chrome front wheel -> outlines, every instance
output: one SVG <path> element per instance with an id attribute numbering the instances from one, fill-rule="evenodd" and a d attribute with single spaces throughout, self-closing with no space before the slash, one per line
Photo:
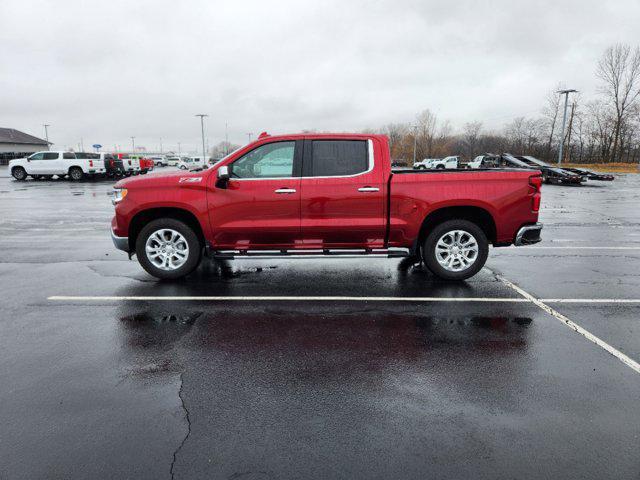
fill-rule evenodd
<path id="1" fill-rule="evenodd" d="M 165 228 L 154 231 L 148 238 L 145 245 L 145 252 L 148 260 L 157 268 L 168 271 L 173 271 L 182 267 L 187 261 L 189 257 L 189 246 L 187 241 L 184 236 L 177 231 L 172 229 Z"/>

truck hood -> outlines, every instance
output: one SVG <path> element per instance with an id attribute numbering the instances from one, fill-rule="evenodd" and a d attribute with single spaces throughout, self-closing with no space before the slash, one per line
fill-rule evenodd
<path id="1" fill-rule="evenodd" d="M 167 187 L 176 186 L 180 184 L 198 184 L 203 183 L 208 172 L 207 170 L 196 172 L 172 172 L 141 175 L 120 180 L 114 186 L 114 188 L 124 188 L 128 189 L 137 188 L 162 187 Z"/>

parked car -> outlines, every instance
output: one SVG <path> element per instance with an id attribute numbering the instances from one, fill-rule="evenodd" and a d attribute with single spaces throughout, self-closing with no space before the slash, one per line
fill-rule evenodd
<path id="1" fill-rule="evenodd" d="M 144 174 L 155 169 L 155 164 L 153 160 L 149 158 L 144 157 L 140 159 L 141 165 L 141 173 Z"/>
<path id="2" fill-rule="evenodd" d="M 73 180 L 77 181 L 82 179 L 86 176 L 93 176 L 106 173 L 104 163 L 94 156 L 98 154 L 80 152 L 76 153 L 64 151 L 44 151 L 37 152 L 26 158 L 14 159 L 9 162 L 9 170 L 12 176 L 17 180 L 24 180 L 31 175 L 34 179 L 45 178 L 50 178 L 54 175 L 61 177 L 68 176 Z"/>
<path id="3" fill-rule="evenodd" d="M 135 154 L 130 154 L 129 157 L 132 161 L 137 161 L 140 167 L 138 173 L 142 174 L 146 174 L 148 171 L 153 170 L 154 166 L 154 162 L 143 155 Z"/>
<path id="4" fill-rule="evenodd" d="M 140 173 L 141 168 L 140 167 L 140 162 L 138 156 L 131 157 L 125 153 L 117 153 L 113 155 L 122 160 L 123 164 L 124 171 L 126 176 L 136 175 Z"/>
<path id="5" fill-rule="evenodd" d="M 159 156 L 154 156 L 148 157 L 154 162 L 154 166 L 168 166 L 169 164 L 167 157 L 163 155 L 157 155 Z"/>
<path id="6" fill-rule="evenodd" d="M 414 169 L 456 169 L 458 168 L 459 156 L 448 156 L 442 159 L 425 159 L 419 162 L 416 162 L 413 166 Z"/>
<path id="7" fill-rule="evenodd" d="M 255 255 L 353 255 L 418 256 L 436 276 L 450 280 L 463 280 L 476 274 L 486 262 L 489 246 L 524 245 L 539 242 L 542 225 L 537 223 L 540 204 L 541 175 L 532 169 L 455 170 L 400 170 L 392 173 L 388 140 L 384 135 L 354 134 L 304 134 L 277 136 L 263 135 L 207 170 L 120 180 L 114 187 L 115 216 L 112 221 L 112 239 L 117 248 L 136 256 L 144 269 L 156 278 L 175 279 L 188 274 L 199 265 L 203 252 L 215 258 Z"/>
<path id="8" fill-rule="evenodd" d="M 208 164 L 208 156 L 205 160 L 202 156 L 194 156 L 192 157 L 185 157 L 177 164 L 178 168 L 185 170 L 193 170 L 205 168 Z"/>
<path id="9" fill-rule="evenodd" d="M 104 152 L 98 154 L 100 159 L 104 162 L 106 175 L 110 177 L 119 177 L 125 175 L 125 171 L 122 159 L 117 157 L 117 155 Z"/>
<path id="10" fill-rule="evenodd" d="M 179 156 L 168 156 L 167 159 L 168 166 L 177 166 L 177 165 L 180 161 L 181 160 Z"/>
<path id="11" fill-rule="evenodd" d="M 465 165 L 465 168 L 475 169 L 486 168 L 500 168 L 500 163 L 499 156 L 489 153 L 476 156 L 473 160 Z"/>
<path id="12" fill-rule="evenodd" d="M 612 181 L 616 178 L 612 175 L 599 173 L 580 168 L 561 167 L 562 170 L 578 175 L 588 180 L 605 181 Z M 548 168 L 555 168 L 551 165 L 547 164 L 547 163 L 532 156 L 518 156 L 516 157 L 528 163 L 537 165 L 541 167 Z"/>

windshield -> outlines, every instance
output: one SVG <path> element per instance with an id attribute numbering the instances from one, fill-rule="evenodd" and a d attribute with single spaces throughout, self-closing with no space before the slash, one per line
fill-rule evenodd
<path id="1" fill-rule="evenodd" d="M 243 148 L 245 147 L 239 147 L 225 156 L 218 160 L 216 160 L 206 168 L 210 168 L 214 166 L 227 159 Z"/>

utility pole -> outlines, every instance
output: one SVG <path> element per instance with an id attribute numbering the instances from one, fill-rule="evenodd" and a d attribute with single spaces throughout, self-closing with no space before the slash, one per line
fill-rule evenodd
<path id="1" fill-rule="evenodd" d="M 414 125 L 413 127 L 414 131 L 414 139 L 413 158 L 413 164 L 417 163 L 416 162 L 417 141 L 417 133 L 418 125 Z"/>
<path id="2" fill-rule="evenodd" d="M 130 137 L 132 141 L 132 153 L 136 154 L 135 153 L 135 137 L 133 136 Z"/>
<path id="3" fill-rule="evenodd" d="M 564 145 L 564 134 L 566 123 L 567 115 L 568 97 L 569 93 L 577 93 L 578 91 L 574 89 L 566 89 L 556 92 L 565 95 L 564 108 L 563 119 L 561 131 L 560 142 L 558 154 L 558 165 L 561 165 L 562 161 Z"/>
<path id="4" fill-rule="evenodd" d="M 83 139 L 81 136 L 81 143 L 80 141 L 81 150 L 79 151 L 84 152 L 84 148 Z"/>
<path id="5" fill-rule="evenodd" d="M 204 132 L 204 117 L 208 117 L 208 115 L 206 114 L 197 114 L 194 116 L 199 117 L 200 117 L 201 121 L 202 144 L 203 154 L 203 162 L 206 161 L 205 139 Z"/>
<path id="6" fill-rule="evenodd" d="M 180 148 L 181 144 L 181 142 L 177 142 L 178 148 L 178 156 L 180 156 L 181 152 Z"/>
<path id="7" fill-rule="evenodd" d="M 52 125 L 48 124 L 43 124 L 45 131 L 45 138 L 47 142 L 48 143 L 49 143 L 48 132 L 48 127 Z"/>
<path id="8" fill-rule="evenodd" d="M 160 154 L 164 153 L 163 152 L 162 137 L 160 137 Z"/>
<path id="9" fill-rule="evenodd" d="M 251 143 L 251 140 L 252 132 L 249 132 L 245 134 L 248 136 L 248 143 Z"/>

